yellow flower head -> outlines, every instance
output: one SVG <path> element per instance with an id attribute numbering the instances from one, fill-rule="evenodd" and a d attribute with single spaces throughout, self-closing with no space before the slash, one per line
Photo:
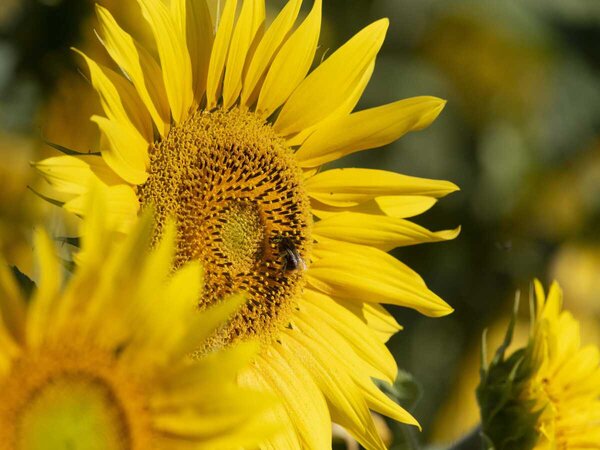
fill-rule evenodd
<path id="1" fill-rule="evenodd" d="M 302 0 L 290 0 L 270 24 L 265 24 L 265 0 L 228 0 L 214 21 L 204 0 L 138 0 L 156 44 L 147 50 L 118 25 L 109 11 L 97 6 L 100 39 L 116 65 L 111 69 L 82 54 L 105 113 L 91 117 L 102 133 L 101 154 L 70 154 L 41 161 L 37 166 L 69 211 L 82 215 L 91 179 L 101 183 L 111 203 L 108 210 L 118 229 L 127 232 L 143 207 L 155 206 L 159 232 L 173 215 L 177 224 L 176 266 L 198 259 L 205 268 L 206 290 L 196 301 L 202 310 L 230 293 L 247 292 L 248 301 L 226 327 L 222 327 L 201 351 L 256 337 L 264 347 L 242 379 L 244 384 L 268 387 L 284 400 L 277 416 L 289 424 L 289 432 L 271 443 L 274 448 L 328 448 L 331 444 L 331 420 L 345 427 L 368 449 L 384 448 L 370 414 L 371 409 L 403 422 L 417 424 L 414 418 L 375 387 L 372 378 L 393 382 L 398 369 L 384 342 L 401 328 L 379 303 L 407 306 L 436 318 L 453 310 L 427 287 L 419 275 L 385 252 L 396 247 L 452 239 L 459 230 L 432 232 L 406 220 L 431 208 L 439 198 L 458 189 L 450 182 L 415 178 L 381 170 L 351 169 L 318 170 L 324 164 L 351 153 L 386 145 L 408 132 L 429 126 L 446 103 L 434 97 L 418 97 L 352 113 L 367 84 L 388 26 L 386 19 L 370 24 L 310 72 L 318 46 L 321 23 L 321 0 L 315 0 L 305 19 L 298 19 Z"/>
<path id="2" fill-rule="evenodd" d="M 562 311 L 562 293 L 557 283 L 552 284 L 547 298 L 541 284 L 535 280 L 535 313 L 528 345 L 514 352 L 507 358 L 503 356 L 510 343 L 515 317 L 512 322 L 504 342 L 489 365 L 482 368 L 482 379 L 477 393 L 481 411 L 483 433 L 491 447 L 497 450 L 551 450 L 600 449 L 600 351 L 593 345 L 581 346 L 579 324 L 568 311 Z"/>
<path id="3" fill-rule="evenodd" d="M 531 344 L 532 348 L 533 372 L 523 397 L 533 403 L 535 408 L 541 412 L 537 424 L 539 439 L 534 448 L 538 450 L 587 449 L 600 449 L 600 351 L 595 345 L 581 346 L 579 324 L 568 311 L 562 311 L 562 293 L 557 283 L 552 284 L 547 298 L 540 283 L 536 281 L 535 285 L 537 309 Z"/>
<path id="4" fill-rule="evenodd" d="M 209 354 L 198 362 L 186 357 L 227 318 L 240 301 L 231 300 L 203 313 L 192 313 L 194 301 L 201 293 L 201 271 L 198 263 L 191 263 L 172 275 L 171 264 L 174 248 L 174 229 L 171 225 L 156 249 L 149 253 L 151 230 L 149 216 L 143 217 L 127 238 L 117 245 L 110 244 L 111 235 L 101 219 L 105 210 L 95 203 L 96 213 L 86 221 L 81 263 L 72 277 L 66 280 L 54 246 L 45 233 L 37 232 L 35 236 L 40 280 L 31 299 L 26 302 L 7 267 L 0 264 L 0 449 L 12 450 L 87 449 L 92 450 L 197 448 L 202 449 L 229 448 L 256 444 L 273 433 L 275 423 L 264 416 L 272 401 L 260 394 L 236 387 L 236 373 L 251 359 L 254 345 L 248 344 Z"/>

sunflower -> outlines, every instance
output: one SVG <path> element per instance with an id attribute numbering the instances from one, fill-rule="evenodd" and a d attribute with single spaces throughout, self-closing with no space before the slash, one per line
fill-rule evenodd
<path id="1" fill-rule="evenodd" d="M 490 365 L 482 369 L 482 381 L 478 389 L 478 398 L 481 410 L 483 434 L 488 438 L 487 445 L 497 449 L 550 450 L 584 450 L 600 449 L 600 351 L 596 345 L 581 346 L 579 324 L 569 312 L 562 309 L 562 291 L 556 282 L 552 284 L 547 297 L 541 284 L 536 279 L 534 288 L 535 294 L 535 311 L 528 345 L 515 351 L 505 360 L 504 353 L 511 340 L 514 318 L 504 343 L 497 352 Z"/>
<path id="2" fill-rule="evenodd" d="M 579 324 L 569 312 L 562 310 L 562 292 L 556 283 L 552 284 L 547 299 L 540 283 L 536 281 L 535 285 L 537 309 L 532 340 L 533 373 L 523 396 L 527 400 L 531 401 L 540 414 L 536 427 L 539 437 L 534 450 L 558 449 L 600 449 L 600 351 L 595 345 L 581 346 Z"/>
<path id="3" fill-rule="evenodd" d="M 274 414 L 289 425 L 287 433 L 270 442 L 270 448 L 330 448 L 332 421 L 344 426 L 368 449 L 385 448 L 373 422 L 370 409 L 405 423 L 417 424 L 416 420 L 377 388 L 372 378 L 393 382 L 398 369 L 384 342 L 401 328 L 381 304 L 405 305 L 433 317 L 447 315 L 453 310 L 427 287 L 419 275 L 386 252 L 392 248 L 455 238 L 459 230 L 430 231 L 406 219 L 428 210 L 440 198 L 458 189 L 450 182 L 417 178 L 381 170 L 354 168 L 319 171 L 321 166 L 351 153 L 386 145 L 406 133 L 426 127 L 437 117 L 446 102 L 435 97 L 417 97 L 352 113 L 368 82 L 388 27 L 386 18 L 366 27 L 311 71 L 318 45 L 321 22 L 321 0 L 316 0 L 303 20 L 298 19 L 302 1 L 290 0 L 267 27 L 265 23 L 265 0 L 226 1 L 215 26 L 205 1 L 140 0 L 141 11 L 154 35 L 155 52 L 144 48 L 120 27 L 108 10 L 97 6 L 100 39 L 116 65 L 106 68 L 81 52 L 105 112 L 91 117 L 102 133 L 101 154 L 68 154 L 39 162 L 36 166 L 56 191 L 67 210 L 82 216 L 90 181 L 100 182 L 110 202 L 108 212 L 119 231 L 128 232 L 141 210 L 152 204 L 156 212 L 158 234 L 171 215 L 177 220 L 176 266 L 199 259 L 205 269 L 205 290 L 197 301 L 200 310 L 219 302 L 224 296 L 243 290 L 249 299 L 226 327 L 221 327 L 200 352 L 255 338 L 263 343 L 259 356 L 239 380 L 245 385 L 267 387 L 280 397 L 284 405 Z"/>
<path id="4" fill-rule="evenodd" d="M 87 449 L 140 449 L 235 448 L 245 445 L 255 445 L 276 430 L 276 423 L 265 416 L 271 400 L 259 393 L 237 387 L 236 374 L 251 358 L 257 347 L 249 343 L 209 354 L 197 362 L 185 357 L 229 315 L 240 302 L 232 299 L 202 314 L 190 314 L 193 302 L 201 293 L 201 270 L 198 263 L 191 263 L 171 276 L 170 263 L 174 249 L 174 227 L 169 227 L 165 237 L 152 253 L 148 252 L 151 230 L 149 216 L 141 219 L 128 238 L 113 246 L 109 245 L 110 233 L 97 215 L 85 223 L 82 260 L 74 275 L 64 283 L 62 264 L 49 237 L 44 232 L 36 231 L 35 240 L 39 269 L 39 283 L 30 301 L 26 302 L 6 265 L 0 265 L 0 447 L 8 450 Z"/>

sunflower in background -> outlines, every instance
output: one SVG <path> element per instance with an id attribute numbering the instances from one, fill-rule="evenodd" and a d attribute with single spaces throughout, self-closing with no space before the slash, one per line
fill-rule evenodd
<path id="1" fill-rule="evenodd" d="M 568 242 L 560 247 L 554 256 L 551 266 L 551 273 L 559 282 L 565 293 L 570 300 L 569 307 L 579 315 L 586 316 L 597 321 L 600 326 L 600 287 L 600 280 L 597 275 L 600 271 L 600 246 L 596 242 L 582 241 Z M 600 345 L 600 327 L 596 328 L 597 341 Z"/>
<path id="2" fill-rule="evenodd" d="M 38 450 L 53 448 L 128 449 L 234 448 L 254 445 L 277 431 L 278 425 L 265 415 L 274 402 L 268 395 L 236 387 L 235 375 L 251 358 L 257 347 L 251 343 L 208 354 L 198 362 L 186 357 L 225 320 L 241 302 L 233 298 L 204 313 L 191 314 L 193 302 L 202 292 L 202 275 L 198 262 L 190 263 L 173 274 L 170 265 L 174 252 L 174 227 L 168 227 L 164 237 L 151 253 L 148 249 L 152 228 L 149 214 L 142 218 L 127 238 L 115 245 L 102 203 L 95 201 L 83 229 L 82 255 L 75 273 L 63 284 L 64 272 L 53 244 L 44 232 L 36 231 L 35 244 L 40 281 L 28 303 L 22 296 L 19 288 L 4 264 L 0 265 L 0 387 L 3 396 L 0 406 L 0 448 Z"/>
<path id="3" fill-rule="evenodd" d="M 564 290 L 565 306 L 579 317 L 578 322 L 582 342 L 600 345 L 600 328 L 598 318 L 598 274 L 600 270 L 600 249 L 588 243 L 564 244 L 557 253 L 552 265 L 553 276 L 560 281 L 560 286 Z M 460 368 L 451 386 L 450 393 L 436 416 L 431 435 L 431 442 L 440 445 L 446 445 L 466 436 L 477 427 L 480 420 L 480 414 L 475 395 L 475 390 L 479 381 L 478 368 L 480 364 L 480 341 L 476 345 L 472 345 L 465 351 L 460 364 Z M 530 335 L 530 319 L 521 313 L 516 319 L 510 346 L 506 350 L 508 354 L 526 346 Z M 489 348 L 496 348 L 500 346 L 505 334 L 506 324 L 510 319 L 509 314 L 502 314 L 486 328 L 486 341 Z"/>
<path id="4" fill-rule="evenodd" d="M 35 154 L 38 143 L 35 139 L 24 135 L 4 132 L 0 132 L 0 156 L 2 160 L 0 167 L 0 179 L 2 179 L 2 189 L 0 189 L 0 249 L 4 259 L 11 265 L 18 265 L 19 269 L 27 274 L 31 274 L 33 267 L 33 257 L 31 251 L 31 227 L 39 221 L 43 211 L 48 209 L 48 205 L 39 202 L 29 193 L 27 186 L 34 178 L 29 162 Z"/>
<path id="5" fill-rule="evenodd" d="M 431 208 L 438 199 L 458 189 L 450 182 L 416 178 L 380 170 L 338 169 L 319 172 L 320 166 L 350 153 L 382 146 L 407 133 L 428 126 L 442 110 L 445 101 L 431 97 L 416 97 L 352 114 L 369 80 L 389 23 L 384 19 L 367 26 L 309 74 L 317 48 L 321 24 L 321 0 L 316 0 L 309 13 L 295 28 L 302 1 L 291 0 L 266 28 L 264 0 L 225 2 L 215 33 L 207 5 L 201 1 L 174 1 L 168 6 L 160 0 L 143 0 L 138 3 L 155 39 L 149 50 L 134 40 L 104 7 L 97 7 L 100 38 L 115 65 L 110 69 L 81 52 L 105 113 L 91 117 L 101 131 L 100 155 L 73 152 L 35 164 L 69 211 L 84 217 L 90 182 L 100 183 L 109 203 L 107 211 L 117 230 L 128 233 L 142 209 L 151 206 L 157 211 L 157 236 L 172 215 L 177 223 L 176 267 L 198 259 L 205 268 L 205 289 L 195 302 L 203 310 L 235 292 L 246 292 L 249 300 L 227 325 L 220 328 L 197 354 L 256 338 L 263 343 L 260 353 L 240 379 L 241 384 L 271 389 L 284 403 L 274 414 L 288 425 L 288 432 L 270 441 L 269 448 L 330 448 L 332 420 L 345 427 L 368 449 L 385 448 L 371 417 L 371 409 L 403 423 L 418 424 L 414 418 L 377 388 L 372 378 L 393 382 L 398 369 L 384 342 L 401 328 L 380 303 L 410 307 L 434 318 L 448 314 L 453 310 L 427 287 L 416 273 L 385 252 L 392 248 L 455 238 L 459 229 L 432 232 L 406 220 Z"/>
<path id="6" fill-rule="evenodd" d="M 539 450 L 562 449 L 600 449 L 600 351 L 596 345 L 582 345 L 579 324 L 569 312 L 562 309 L 562 291 L 556 282 L 552 285 L 547 297 L 541 284 L 535 280 L 535 312 L 530 339 L 527 347 L 518 350 L 505 360 L 503 354 L 507 346 L 500 349 L 491 365 L 484 369 L 478 393 L 482 417 L 482 431 L 496 449 L 530 449 Z"/>
<path id="7" fill-rule="evenodd" d="M 525 401 L 535 402 L 534 409 L 541 412 L 536 425 L 539 436 L 535 449 L 576 448 L 600 449 L 600 353 L 596 345 L 582 346 L 580 337 L 579 324 L 568 311 L 562 311 L 562 292 L 556 283 L 551 286 L 547 299 L 540 283 L 536 281 L 536 313 L 532 341 L 532 355 L 534 372 L 523 395 Z"/>

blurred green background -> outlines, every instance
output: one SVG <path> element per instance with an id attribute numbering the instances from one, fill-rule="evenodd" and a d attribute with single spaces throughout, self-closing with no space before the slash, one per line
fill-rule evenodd
<path id="1" fill-rule="evenodd" d="M 566 292 L 566 305 L 582 322 L 584 340 L 600 342 L 600 115 L 600 0 L 324 0 L 324 25 L 318 59 L 375 19 L 389 16 L 391 25 L 372 80 L 358 108 L 369 107 L 416 95 L 435 95 L 449 100 L 445 110 L 431 128 L 405 137 L 389 147 L 348 156 L 336 165 L 384 168 L 412 175 L 452 180 L 462 191 L 445 199 L 416 221 L 435 230 L 463 226 L 461 235 L 452 242 L 401 249 L 393 253 L 420 273 L 432 289 L 457 309 L 452 316 L 434 320 L 399 308 L 392 310 L 406 329 L 389 342 L 401 368 L 412 374 L 420 387 L 409 386 L 405 401 L 425 428 L 421 434 L 392 424 L 393 448 L 409 448 L 416 443 L 442 446 L 460 436 L 478 420 L 472 390 L 477 382 L 477 360 L 482 329 L 492 327 L 491 342 L 502 332 L 516 289 L 526 292 L 533 276 L 545 282 L 557 277 Z M 86 120 L 98 104 L 78 72 L 71 45 L 100 53 L 93 35 L 92 1 L 84 0 L 0 0 L 0 245 L 7 258 L 25 268 L 30 264 L 28 239 L 31 223 L 46 222 L 57 212 L 47 210 L 26 187 L 37 183 L 28 164 L 49 151 L 41 143 L 43 137 L 79 149 L 97 133 Z M 100 1 L 116 10 L 116 16 L 144 40 L 141 22 L 126 0 Z M 284 2 L 280 0 L 268 2 L 275 12 Z"/>

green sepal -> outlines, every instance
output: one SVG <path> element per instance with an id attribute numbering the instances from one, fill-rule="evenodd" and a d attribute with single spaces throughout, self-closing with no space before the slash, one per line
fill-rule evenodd
<path id="1" fill-rule="evenodd" d="M 69 148 L 53 142 L 44 139 L 45 144 L 53 148 L 66 155 L 71 156 L 101 156 L 101 152 L 82 152 L 75 150 Z"/>
<path id="2" fill-rule="evenodd" d="M 54 238 L 56 241 L 63 244 L 67 244 L 77 248 L 81 248 L 81 239 L 78 237 L 73 237 L 59 236 Z"/>
<path id="3" fill-rule="evenodd" d="M 480 383 L 477 389 L 476 394 L 480 409 L 482 434 L 482 442 L 484 450 L 530 450 L 534 448 L 538 438 L 536 430 L 536 424 L 542 411 L 535 411 L 535 403 L 524 399 L 524 394 L 528 382 L 533 373 L 533 363 L 531 355 L 531 344 L 516 351 L 507 357 L 506 352 L 512 341 L 517 314 L 518 302 L 517 298 L 509 326 L 502 344 L 497 350 L 491 362 L 487 366 L 485 351 L 486 345 L 484 332 L 482 347 L 482 364 L 480 372 Z"/>
<path id="4" fill-rule="evenodd" d="M 60 201 L 47 196 L 37 191 L 33 188 L 31 186 L 27 186 L 28 189 L 34 194 L 43 200 L 51 204 L 59 207 L 63 207 L 65 203 L 65 202 Z"/>
<path id="5" fill-rule="evenodd" d="M 375 379 L 374 380 L 377 386 L 396 403 L 408 409 L 413 408 L 422 396 L 422 387 L 414 378 L 410 373 L 399 369 L 394 384 L 390 384 L 381 380 Z"/>
<path id="6" fill-rule="evenodd" d="M 12 265 L 10 268 L 17 283 L 20 289 L 24 299 L 30 299 L 31 296 L 36 287 L 36 285 L 34 281 L 30 279 L 27 275 L 20 271 L 18 267 Z"/>

